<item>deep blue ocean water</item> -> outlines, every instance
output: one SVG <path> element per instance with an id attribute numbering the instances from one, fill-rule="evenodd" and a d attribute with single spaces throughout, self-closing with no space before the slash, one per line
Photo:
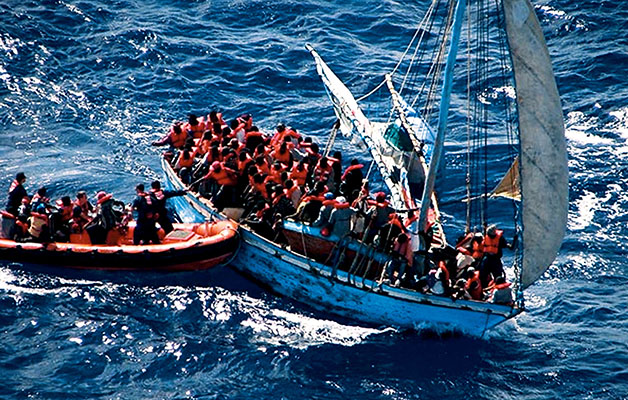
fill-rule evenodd
<path id="1" fill-rule="evenodd" d="M 555 68 L 567 126 L 571 192 L 568 231 L 557 261 L 540 281 L 526 291 L 528 312 L 479 338 L 437 336 L 366 327 L 333 318 L 271 294 L 227 268 L 203 273 L 146 276 L 52 275 L 35 270 L 21 271 L 0 265 L 0 399 L 432 399 L 491 398 L 500 399 L 628 399 L 628 161 L 628 38 L 628 9 L 622 0 L 536 1 Z M 395 65 L 428 3 L 374 0 L 238 1 L 5 1 L 0 6 L 0 190 L 3 194 L 16 172 L 25 171 L 29 193 L 44 184 L 54 196 L 73 193 L 79 188 L 93 194 L 102 188 L 130 201 L 135 184 L 161 177 L 157 150 L 147 145 L 164 134 L 172 120 L 218 108 L 231 117 L 243 112 L 253 113 L 257 125 L 269 131 L 281 120 L 323 141 L 335 117 L 304 44 L 311 42 L 357 95 L 367 92 Z M 451 174 L 462 174 L 454 144 L 450 147 Z M 346 155 L 362 156 L 345 140 L 339 143 Z M 449 223 L 462 225 L 452 210 Z"/>

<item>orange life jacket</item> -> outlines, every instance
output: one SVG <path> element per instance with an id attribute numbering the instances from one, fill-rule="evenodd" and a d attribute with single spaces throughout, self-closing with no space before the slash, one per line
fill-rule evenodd
<path id="1" fill-rule="evenodd" d="M 192 132 L 194 138 L 201 138 L 203 135 L 206 126 L 203 117 L 199 117 L 198 119 L 197 117 L 198 124 L 196 125 L 190 125 L 189 122 L 184 124 L 182 128 L 183 131 L 187 133 L 188 130 Z"/>
<path id="2" fill-rule="evenodd" d="M 174 127 L 172 127 L 169 135 L 170 137 L 172 146 L 176 148 L 180 148 L 184 147 L 187 137 L 187 133 L 182 127 L 181 131 L 182 132 L 178 134 L 174 131 Z"/>
<path id="3" fill-rule="evenodd" d="M 213 178 L 219 185 L 226 186 L 235 186 L 237 183 L 237 178 L 235 178 L 236 172 L 223 166 L 219 172 L 214 171 L 210 172 L 209 177 Z"/>
<path id="4" fill-rule="evenodd" d="M 284 164 L 288 164 L 290 160 L 291 155 L 289 151 L 287 149 L 283 154 L 278 150 L 276 150 L 271 153 L 271 157 L 277 161 L 279 161 Z"/>
<path id="5" fill-rule="evenodd" d="M 484 249 L 483 249 L 485 254 L 497 255 L 499 251 L 499 246 L 500 240 L 503 234 L 503 230 L 497 230 L 494 238 L 491 238 L 487 233 L 484 237 L 483 245 Z"/>
<path id="6" fill-rule="evenodd" d="M 467 280 L 466 284 L 465 285 L 465 289 L 470 292 L 469 293 L 474 300 L 481 300 L 482 298 L 483 291 L 480 278 L 479 275 L 479 271 L 475 271 L 473 276 Z M 477 284 L 476 288 L 472 290 L 471 287 L 473 281 L 477 282 Z"/>
<path id="7" fill-rule="evenodd" d="M 189 168 L 193 166 L 194 164 L 194 159 L 192 155 L 189 155 L 191 156 L 187 159 L 184 159 L 183 156 L 180 156 L 177 163 L 179 169 L 180 168 Z"/>
<path id="8" fill-rule="evenodd" d="M 304 167 L 302 171 L 299 171 L 297 166 L 295 166 L 292 170 L 290 174 L 290 179 L 294 180 L 297 184 L 297 185 L 301 186 L 305 185 L 305 184 L 307 177 L 308 172 L 306 167 Z"/>
<path id="9" fill-rule="evenodd" d="M 354 170 L 363 168 L 363 165 L 361 164 L 356 164 L 358 165 L 353 165 L 349 166 L 343 174 L 341 178 L 343 180 L 345 180 L 348 173 Z"/>
<path id="10" fill-rule="evenodd" d="M 331 173 L 332 171 L 332 166 L 329 162 L 326 168 L 322 167 L 319 162 L 314 171 L 314 177 L 316 181 L 318 181 L 322 179 L 327 179 Z"/>
<path id="11" fill-rule="evenodd" d="M 253 185 L 252 186 L 255 191 L 261 193 L 264 198 L 267 199 L 268 199 L 268 194 L 267 192 L 265 183 L 253 183 Z"/>

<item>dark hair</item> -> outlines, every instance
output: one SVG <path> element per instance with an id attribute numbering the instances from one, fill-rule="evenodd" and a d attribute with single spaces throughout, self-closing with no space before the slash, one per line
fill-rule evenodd
<path id="1" fill-rule="evenodd" d="M 189 114 L 188 119 L 188 123 L 191 125 L 198 125 L 198 123 L 197 116 L 194 114 Z"/>
<path id="2" fill-rule="evenodd" d="M 157 180 L 156 180 L 151 183 L 151 188 L 156 189 L 157 189 L 157 190 L 161 188 L 160 182 Z"/>
<path id="3" fill-rule="evenodd" d="M 47 192 L 47 188 L 46 187 L 42 187 L 37 190 L 37 194 L 40 196 L 45 196 Z"/>
<path id="4" fill-rule="evenodd" d="M 233 119 L 230 124 L 230 126 L 232 130 L 236 129 L 239 125 L 239 121 L 237 119 Z"/>
<path id="5" fill-rule="evenodd" d="M 61 199 L 63 206 L 68 206 L 72 204 L 71 200 L 69 196 L 63 196 Z"/>
<path id="6" fill-rule="evenodd" d="M 350 165 L 358 165 L 359 163 L 359 161 L 358 160 L 354 158 L 354 159 L 351 160 Z"/>
<path id="7" fill-rule="evenodd" d="M 79 191 L 76 196 L 78 198 L 88 197 L 87 196 L 87 195 L 85 191 Z"/>
<path id="8" fill-rule="evenodd" d="M 217 115 L 217 111 L 216 110 L 212 110 L 209 115 L 210 120 L 212 123 L 217 122 L 219 122 L 218 119 Z"/>
<path id="9" fill-rule="evenodd" d="M 26 179 L 26 177 L 24 173 L 22 172 L 20 172 L 16 174 L 16 179 L 19 183 L 20 182 L 25 179 Z"/>
<path id="10" fill-rule="evenodd" d="M 145 188 L 144 184 L 140 183 L 141 184 L 136 185 L 135 189 L 143 192 L 145 189 Z"/>

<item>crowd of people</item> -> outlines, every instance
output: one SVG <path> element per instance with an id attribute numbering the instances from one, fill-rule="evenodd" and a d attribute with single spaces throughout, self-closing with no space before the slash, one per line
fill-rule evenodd
<path id="1" fill-rule="evenodd" d="M 112 194 L 100 190 L 95 197 L 95 206 L 89 199 L 86 191 L 78 191 L 74 199 L 69 196 L 64 196 L 55 201 L 50 201 L 46 187 L 39 188 L 31 198 L 25 187 L 26 177 L 24 173 L 19 172 L 9 187 L 7 204 L 2 213 L 2 226 L 0 237 L 20 242 L 37 242 L 46 244 L 54 242 L 66 242 L 82 244 L 117 244 L 118 240 L 125 235 L 129 220 L 136 220 L 133 236 L 133 244 L 156 244 L 160 242 L 160 237 L 170 232 L 173 228 L 166 207 L 166 200 L 171 197 L 184 194 L 184 191 L 163 191 L 159 181 L 152 182 L 150 191 L 145 192 L 143 183 L 136 186 L 137 196 L 131 204 L 126 204 L 113 198 Z"/>
<path id="2" fill-rule="evenodd" d="M 513 248 L 495 227 L 488 227 L 486 235 L 464 236 L 452 254 L 441 252 L 428 252 L 432 231 L 419 229 L 416 210 L 393 210 L 384 192 L 371 193 L 363 172 L 364 166 L 354 158 L 343 171 L 342 153 L 322 154 L 317 143 L 284 124 L 278 124 L 273 134 L 265 134 L 255 125 L 251 114 L 243 114 L 227 123 L 220 112 L 213 111 L 206 117 L 189 116 L 188 121 L 174 123 L 168 134 L 152 145 L 171 147 L 165 153 L 180 178 L 192 190 L 211 200 L 218 211 L 236 208 L 243 210 L 239 219 L 261 235 L 277 242 L 284 241 L 280 227 L 283 220 L 289 218 L 321 229 L 321 234 L 337 241 L 358 240 L 390 255 L 390 259 L 382 269 L 380 282 L 458 298 L 485 300 L 489 294 L 494 302 L 509 303 L 512 296 L 501 263 L 502 248 Z"/>

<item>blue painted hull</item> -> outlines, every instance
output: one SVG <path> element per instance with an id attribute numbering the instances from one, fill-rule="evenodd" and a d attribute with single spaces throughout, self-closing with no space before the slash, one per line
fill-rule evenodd
<path id="1" fill-rule="evenodd" d="M 520 313 L 520 309 L 482 302 L 460 300 L 454 301 L 445 297 L 421 294 L 414 291 L 378 285 L 371 280 L 351 279 L 345 271 L 337 271 L 337 276 L 332 280 L 332 268 L 314 261 L 280 246 L 254 233 L 246 227 L 241 226 L 241 247 L 231 265 L 248 276 L 269 287 L 275 292 L 322 311 L 371 325 L 396 327 L 401 329 L 445 331 L 456 331 L 480 336 L 487 330 Z M 184 196 L 171 199 L 182 219 L 193 218 L 198 219 L 227 218 L 216 212 L 207 200 L 189 194 Z M 166 162 L 162 162 L 169 186 L 174 189 L 180 189 L 184 187 Z"/>

